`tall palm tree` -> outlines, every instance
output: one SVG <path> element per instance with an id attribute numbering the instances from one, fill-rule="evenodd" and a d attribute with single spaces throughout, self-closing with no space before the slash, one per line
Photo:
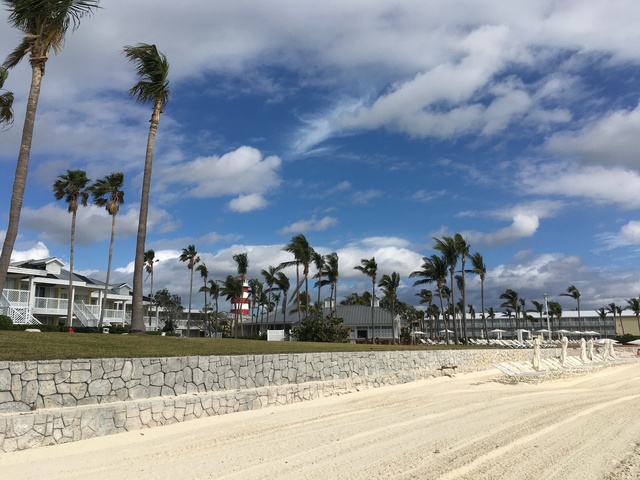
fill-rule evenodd
<path id="1" fill-rule="evenodd" d="M 550 300 L 547 303 L 549 314 L 552 320 L 555 319 L 556 321 L 556 329 L 560 329 L 562 318 L 563 311 L 562 307 L 559 302 Z M 554 330 L 553 326 L 551 330 Z"/>
<path id="2" fill-rule="evenodd" d="M 155 45 L 139 44 L 135 46 L 124 46 L 125 57 L 135 65 L 137 74 L 140 79 L 128 92 L 137 101 L 141 103 L 153 103 L 153 109 L 151 117 L 146 150 L 141 196 L 134 267 L 132 313 L 132 319 L 130 333 L 145 333 L 145 328 L 143 318 L 143 281 L 144 259 L 152 168 L 155 139 L 161 114 L 170 97 L 170 92 L 167 79 L 169 70 L 169 64 L 165 55 L 159 52 Z"/>
<path id="3" fill-rule="evenodd" d="M 257 319 L 260 303 L 260 301 L 264 291 L 262 281 L 261 283 L 259 279 L 255 278 L 248 281 L 250 301 L 250 305 L 251 329 L 251 334 L 253 331 L 254 319 Z"/>
<path id="4" fill-rule="evenodd" d="M 454 281 L 454 275 L 458 260 L 460 256 L 460 251 L 458 247 L 458 244 L 453 237 L 444 236 L 441 240 L 435 237 L 432 238 L 435 242 L 434 249 L 440 252 L 449 270 L 450 278 L 450 304 L 455 306 Z M 455 343 L 458 344 L 460 336 L 455 316 L 455 310 L 454 308 L 453 317 L 453 327 L 455 339 Z"/>
<path id="5" fill-rule="evenodd" d="M 267 286 L 267 290 L 269 297 L 269 302 L 273 301 L 272 300 L 273 296 L 274 285 L 276 281 L 276 275 L 280 268 L 281 267 L 268 266 L 267 269 L 263 269 L 261 272 Z M 270 307 L 267 310 L 267 319 L 266 317 L 267 329 L 269 325 Z"/>
<path id="6" fill-rule="evenodd" d="M 440 299 L 440 311 L 443 317 L 444 327 L 446 340 L 448 345 L 450 340 L 449 335 L 449 327 L 446 322 L 445 317 L 445 311 L 443 301 L 442 289 L 446 282 L 447 270 L 447 266 L 445 261 L 443 258 L 433 254 L 431 257 L 422 257 L 423 263 L 420 270 L 415 271 L 410 274 L 408 278 L 413 278 L 420 277 L 420 279 L 415 281 L 413 285 L 415 286 L 435 283 L 438 291 L 438 296 Z"/>
<path id="7" fill-rule="evenodd" d="M 614 322 L 614 327 L 616 323 L 616 315 L 618 314 L 620 318 L 620 323 L 622 335 L 625 335 L 624 327 L 621 314 L 622 310 L 622 308 L 614 303 L 610 303 L 606 308 L 608 313 L 612 313 L 613 318 Z"/>
<path id="8" fill-rule="evenodd" d="M 395 320 L 395 306 L 397 299 L 397 293 L 400 283 L 400 275 L 396 272 L 392 272 L 392 275 L 383 274 L 378 285 L 382 290 L 385 296 L 390 300 L 391 304 L 392 328 L 392 340 L 394 345 L 396 342 L 395 330 L 393 327 L 393 323 Z"/>
<path id="9" fill-rule="evenodd" d="M 558 294 L 561 296 L 567 296 L 572 298 L 577 301 L 578 323 L 578 329 L 582 330 L 581 320 L 580 307 L 580 299 L 581 295 L 578 289 L 574 285 L 570 285 L 567 289 L 566 293 Z"/>
<path id="10" fill-rule="evenodd" d="M 333 252 L 327 256 L 326 260 L 327 266 L 327 280 L 329 283 L 331 291 L 331 296 L 332 300 L 331 305 L 331 314 L 335 315 L 336 311 L 337 299 L 337 285 L 339 278 L 339 258 L 337 252 Z"/>
<path id="11" fill-rule="evenodd" d="M 599 319 L 602 323 L 603 330 L 606 334 L 605 321 L 606 323 L 607 309 L 606 311 L 604 307 L 599 308 L 601 309 L 595 310 L 598 315 Z M 614 322 L 615 324 L 615 319 Z"/>
<path id="12" fill-rule="evenodd" d="M 519 311 L 520 307 L 518 293 L 511 289 L 508 289 L 498 297 L 500 299 L 505 301 L 499 305 L 502 308 L 509 308 L 515 312 L 515 317 L 516 329 L 520 329 L 519 320 Z"/>
<path id="13" fill-rule="evenodd" d="M 244 283 L 242 279 L 229 275 L 228 275 L 220 289 L 220 294 L 225 296 L 226 300 L 233 302 L 239 298 L 242 298 L 243 293 Z M 230 329 L 230 334 L 237 331 L 238 315 L 238 310 L 236 310 L 233 319 L 233 323 Z M 237 332 L 233 334 L 237 336 Z"/>
<path id="14" fill-rule="evenodd" d="M 323 285 L 322 281 L 324 276 L 324 272 L 326 267 L 326 258 L 322 255 L 317 252 L 313 251 L 311 257 L 311 259 L 315 266 L 317 270 L 317 274 L 315 276 L 318 280 L 316 284 L 318 290 L 317 295 L 317 301 L 320 306 L 321 302 L 321 288 Z"/>
<path id="15" fill-rule="evenodd" d="M 98 328 L 102 328 L 107 301 L 107 297 L 110 279 L 115 231 L 116 217 L 120 207 L 124 202 L 124 193 L 122 189 L 124 182 L 124 174 L 120 172 L 114 172 L 101 179 L 97 180 L 89 189 L 93 199 L 93 204 L 101 207 L 105 207 L 108 213 L 112 216 L 110 243 L 105 287 L 104 292 L 98 325 Z"/>
<path id="16" fill-rule="evenodd" d="M 461 286 L 460 290 L 461 294 L 461 309 L 463 332 L 462 332 L 465 339 L 465 343 L 468 343 L 468 338 L 466 318 L 466 292 L 465 271 L 466 261 L 469 256 L 470 246 L 460 233 L 456 233 L 453 237 L 460 260 L 461 268 Z"/>
<path id="17" fill-rule="evenodd" d="M 481 253 L 477 252 L 469 256 L 471 262 L 472 268 L 468 272 L 478 275 L 480 279 L 481 285 L 481 313 L 483 322 L 483 326 L 485 338 L 489 338 L 488 333 L 488 328 L 485 314 L 484 297 L 484 283 L 486 276 L 487 269 L 485 264 Z"/>
<path id="18" fill-rule="evenodd" d="M 68 206 L 68 212 L 72 214 L 71 223 L 70 259 L 69 266 L 69 278 L 67 316 L 68 325 L 72 327 L 73 287 L 73 272 L 75 233 L 76 216 L 79 205 L 86 206 L 89 196 L 87 185 L 90 181 L 84 170 L 67 170 L 67 174 L 59 175 L 53 185 L 53 193 L 56 200 L 64 199 Z"/>
<path id="19" fill-rule="evenodd" d="M 209 290 L 207 286 L 208 278 L 209 273 L 206 264 L 203 262 L 196 266 L 196 271 L 199 272 L 201 277 L 203 281 L 203 287 L 200 287 L 199 292 L 202 292 L 204 295 L 204 308 L 205 322 L 208 326 L 209 309 L 208 302 L 208 294 Z"/>
<path id="20" fill-rule="evenodd" d="M 367 276 L 372 279 L 372 287 L 371 310 L 371 343 L 373 344 L 375 339 L 374 328 L 375 302 L 375 293 L 376 281 L 378 266 L 375 260 L 375 256 L 370 259 L 361 259 L 361 265 L 353 267 Z"/>
<path id="21" fill-rule="evenodd" d="M 4 288 L 7 273 L 18 229 L 26 182 L 35 122 L 36 113 L 45 66 L 51 50 L 57 53 L 61 51 L 64 44 L 65 36 L 70 27 L 74 32 L 79 26 L 80 20 L 98 7 L 98 0 L 35 1 L 29 0 L 2 0 L 9 12 L 9 23 L 24 34 L 22 41 L 8 56 L 2 66 L 6 69 L 11 69 L 20 63 L 23 58 L 29 55 L 32 74 L 19 153 L 16 166 L 10 204 L 9 220 L 0 256 L 0 297 Z"/>
<path id="22" fill-rule="evenodd" d="M 296 298 L 296 303 L 300 305 L 299 293 L 303 282 L 306 286 L 305 291 L 308 299 L 308 283 L 309 267 L 312 260 L 314 251 L 303 234 L 298 234 L 293 236 L 289 244 L 284 247 L 283 250 L 293 254 L 295 259 L 295 260 L 289 262 L 285 262 L 281 264 L 283 267 L 296 266 L 296 278 L 297 284 L 293 294 Z M 301 265 L 303 268 L 303 276 L 300 280 L 299 269 Z M 298 318 L 301 319 L 301 313 L 298 309 Z M 306 312 L 308 316 L 308 306 L 309 302 L 306 302 L 307 306 Z"/>
<path id="23" fill-rule="evenodd" d="M 542 328 L 543 322 L 542 324 L 544 309 L 544 304 L 540 302 L 533 300 L 532 299 L 531 304 L 534 305 L 534 311 L 538 313 L 540 322 L 540 328 Z"/>
<path id="24" fill-rule="evenodd" d="M 154 269 L 154 265 L 160 260 L 155 258 L 155 252 L 152 248 L 144 252 L 144 263 L 146 272 L 150 275 L 150 291 L 149 296 L 148 311 L 149 325 L 151 325 L 151 315 L 153 299 L 153 289 Z"/>
<path id="25" fill-rule="evenodd" d="M 290 281 L 285 273 L 279 270 L 276 275 L 275 284 L 280 292 L 282 292 L 283 298 L 282 304 L 283 306 L 283 329 L 286 330 L 287 305 L 288 297 L 288 292 L 290 288 Z M 274 323 L 274 329 L 275 327 L 275 321 Z"/>
<path id="26" fill-rule="evenodd" d="M 218 320 L 219 308 L 219 301 L 218 303 L 220 292 L 220 287 L 218 283 L 215 279 L 209 279 L 208 282 L 208 287 L 207 287 L 210 300 L 213 299 L 215 307 L 214 314 L 214 318 L 212 323 L 214 327 L 214 331 L 218 332 L 217 331 Z"/>
<path id="27" fill-rule="evenodd" d="M 236 263 L 236 267 L 239 278 L 244 288 L 244 284 L 246 279 L 246 275 L 248 271 L 249 264 L 248 253 L 244 252 L 246 253 L 234 254 L 232 258 Z M 236 330 L 240 325 L 240 321 L 242 317 L 242 307 L 244 299 L 244 289 L 241 295 L 232 300 L 235 305 L 235 310 L 236 320 L 235 324 Z M 237 337 L 237 331 L 234 331 L 234 336 Z"/>
<path id="28" fill-rule="evenodd" d="M 195 266 L 200 262 L 200 258 L 198 254 L 194 245 L 188 245 L 188 247 L 183 249 L 181 255 L 179 256 L 179 260 L 186 263 L 187 267 L 190 271 L 190 279 L 189 302 L 188 306 L 187 327 L 187 337 L 190 336 L 190 325 L 192 302 L 193 275 Z"/>
<path id="29" fill-rule="evenodd" d="M 13 93 L 9 91 L 4 91 L 6 92 L 0 93 L 0 125 L 5 125 L 10 127 L 13 123 L 14 117 L 13 109 L 12 108 L 14 97 Z M 8 76 L 8 70 L 0 66 L 0 90 L 4 89 L 4 84 Z"/>
<path id="30" fill-rule="evenodd" d="M 640 299 L 633 297 L 635 298 L 628 299 L 626 300 L 629 306 L 625 308 L 632 311 L 636 317 L 637 322 L 639 331 L 640 331 Z"/>
<path id="31" fill-rule="evenodd" d="M 415 296 L 419 297 L 418 305 L 428 304 L 426 309 L 427 313 L 429 319 L 431 319 L 431 314 L 430 316 L 429 310 L 432 304 L 433 298 L 433 294 L 431 290 L 425 289 L 421 289 L 420 292 L 416 293 Z M 433 325 L 430 321 L 430 329 L 429 336 L 433 338 Z"/>

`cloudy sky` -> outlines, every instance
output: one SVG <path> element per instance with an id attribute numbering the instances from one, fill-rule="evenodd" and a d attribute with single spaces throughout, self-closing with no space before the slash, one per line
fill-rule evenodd
<path id="1" fill-rule="evenodd" d="M 540 300 L 545 292 L 571 310 L 575 302 L 557 295 L 573 284 L 581 291 L 583 308 L 596 308 L 639 295 L 640 221 L 640 3 L 636 0 L 514 1 L 316 1 L 111 0 L 67 37 L 63 52 L 49 60 L 42 89 L 20 231 L 13 258 L 56 256 L 68 262 L 70 217 L 63 203 L 54 201 L 50 186 L 65 169 L 84 169 L 92 180 L 120 170 L 126 175 L 125 204 L 118 215 L 113 278 L 131 282 L 142 171 L 151 106 L 136 104 L 126 94 L 137 78 L 121 52 L 124 45 L 153 42 L 169 57 L 172 96 L 161 119 L 156 144 L 147 248 L 154 248 L 161 261 L 156 267 L 155 286 L 188 296 L 189 271 L 177 258 L 182 249 L 193 243 L 215 279 L 235 272 L 232 254 L 248 252 L 252 278 L 268 266 L 292 259 L 280 249 L 297 233 L 304 233 L 317 252 L 337 252 L 340 258 L 340 295 L 367 290 L 370 281 L 352 268 L 363 258 L 377 257 L 380 274 L 396 271 L 402 276 L 401 299 L 414 303 L 417 290 L 408 277 L 433 250 L 433 238 L 460 232 L 487 262 L 486 305 L 498 307 L 498 295 L 511 287 L 528 300 Z M 16 94 L 16 125 L 0 134 L 0 237 L 4 233 L 30 75 L 26 60 L 12 71 L 5 87 Z M 106 212 L 91 206 L 78 212 L 76 269 L 98 278 L 105 278 L 110 222 Z M 20 33 L 5 22 L 0 27 L 1 56 L 8 54 L 20 40 Z M 469 279 L 469 302 L 479 307 L 479 282 Z"/>

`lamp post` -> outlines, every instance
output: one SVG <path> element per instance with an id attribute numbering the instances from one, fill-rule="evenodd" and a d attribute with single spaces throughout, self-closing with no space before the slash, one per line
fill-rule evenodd
<path id="1" fill-rule="evenodd" d="M 551 336 L 552 332 L 551 331 L 549 318 L 548 305 L 548 297 L 546 293 L 544 293 L 544 299 L 546 315 L 547 327 L 549 337 L 549 341 L 551 341 Z"/>

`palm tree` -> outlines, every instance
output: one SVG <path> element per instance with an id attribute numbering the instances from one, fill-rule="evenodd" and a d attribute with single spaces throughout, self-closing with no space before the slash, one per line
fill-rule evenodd
<path id="1" fill-rule="evenodd" d="M 98 0 L 35 1 L 29 0 L 3 0 L 9 11 L 9 23 L 24 34 L 22 41 L 6 59 L 2 66 L 5 70 L 17 66 L 25 56 L 29 54 L 32 74 L 19 153 L 15 172 L 10 205 L 9 220 L 0 256 L 0 298 L 4 287 L 7 273 L 18 229 L 25 188 L 36 114 L 42 80 L 50 51 L 57 53 L 62 50 L 66 33 L 70 27 L 74 31 L 79 27 L 80 21 L 83 17 L 90 14 L 98 5 Z M 4 97 L 5 106 L 9 97 Z"/>
<path id="2" fill-rule="evenodd" d="M 268 288 L 267 289 L 269 296 L 269 303 L 271 303 L 273 296 L 274 285 L 276 280 L 276 275 L 280 268 L 281 267 L 268 266 L 268 268 L 261 271 L 261 275 L 262 275 Z M 267 328 L 268 330 L 269 322 L 270 307 L 267 310 L 267 319 L 266 317 Z"/>
<path id="3" fill-rule="evenodd" d="M 14 116 L 12 107 L 14 98 L 13 92 L 7 91 L 0 94 L 0 125 L 4 124 L 10 127 L 13 123 Z M 5 82 L 8 76 L 8 70 L 0 66 L 0 90 L 2 90 Z"/>
<path id="4" fill-rule="evenodd" d="M 258 278 L 248 280 L 249 292 L 251 305 L 250 309 L 251 325 L 251 333 L 253 333 L 253 329 L 254 319 L 257 318 L 260 302 L 260 300 L 263 294 L 263 285 Z"/>
<path id="5" fill-rule="evenodd" d="M 59 200 L 64 199 L 68 206 L 68 212 L 72 213 L 71 226 L 70 257 L 69 268 L 69 278 L 67 316 L 68 326 L 72 326 L 73 286 L 73 270 L 74 254 L 75 232 L 76 216 L 79 204 L 86 207 L 89 196 L 87 185 L 90 181 L 84 170 L 67 170 L 67 174 L 59 175 L 53 185 L 54 199 Z"/>
<path id="6" fill-rule="evenodd" d="M 460 233 L 456 233 L 453 238 L 460 259 L 461 267 L 461 281 L 460 285 L 461 299 L 461 308 L 463 332 L 462 332 L 465 339 L 465 343 L 468 343 L 468 339 L 466 319 L 466 293 L 465 270 L 466 260 L 469 256 L 470 246 Z"/>
<path id="7" fill-rule="evenodd" d="M 323 279 L 324 273 L 326 266 L 326 261 L 325 257 L 317 252 L 313 251 L 311 258 L 317 270 L 317 274 L 315 276 L 318 280 L 316 284 L 318 290 L 317 297 L 317 301 L 320 306 L 321 303 L 321 288 L 323 285 Z"/>
<path id="8" fill-rule="evenodd" d="M 542 324 L 544 310 L 544 306 L 543 303 L 534 300 L 530 302 L 535 306 L 534 311 L 538 313 L 540 322 L 540 326 L 542 329 L 543 322 Z"/>
<path id="9" fill-rule="evenodd" d="M 374 333 L 374 325 L 375 303 L 375 293 L 376 279 L 378 267 L 374 256 L 370 259 L 361 259 L 361 265 L 355 267 L 353 268 L 361 272 L 372 279 L 372 287 L 371 310 L 371 342 L 373 345 L 375 336 Z"/>
<path id="10" fill-rule="evenodd" d="M 124 182 L 124 176 L 122 172 L 108 174 L 105 178 L 97 180 L 89 189 L 93 199 L 93 204 L 105 208 L 112 218 L 110 242 L 107 272 L 104 292 L 98 325 L 98 328 L 102 328 L 107 301 L 107 297 L 110 279 L 115 231 L 116 216 L 119 211 L 120 206 L 124 203 L 124 193 L 122 189 Z"/>
<path id="11" fill-rule="evenodd" d="M 443 258 L 433 254 L 431 257 L 422 257 L 423 263 L 421 266 L 421 270 L 414 271 L 408 276 L 411 278 L 422 277 L 414 282 L 413 286 L 435 283 L 438 291 L 438 296 L 440 299 L 440 311 L 443 317 L 444 327 L 447 344 L 449 343 L 449 327 L 445 320 L 445 311 L 443 303 L 443 296 L 442 291 L 443 287 L 446 282 L 447 270 L 447 266 L 445 261 Z"/>
<path id="12" fill-rule="evenodd" d="M 471 262 L 472 268 L 467 272 L 473 273 L 479 276 L 481 283 L 481 306 L 484 334 L 487 339 L 489 338 L 488 333 L 488 328 L 485 314 L 484 299 L 484 283 L 487 269 L 482 256 L 479 252 L 477 252 L 469 256 Z"/>
<path id="13" fill-rule="evenodd" d="M 397 291 L 399 287 L 400 281 L 400 276 L 397 272 L 393 272 L 391 275 L 385 274 L 382 277 L 378 285 L 382 290 L 385 296 L 390 300 L 391 304 L 392 328 L 392 340 L 394 345 L 396 342 L 395 331 L 393 327 L 393 323 L 395 320 L 395 304 L 397 300 Z"/>
<path id="14" fill-rule="evenodd" d="M 143 177 L 134 266 L 132 316 L 130 333 L 145 333 L 145 328 L 143 318 L 143 281 L 144 259 L 152 168 L 155 139 L 161 114 L 170 97 L 167 78 L 169 70 L 169 65 L 165 55 L 159 52 L 155 45 L 139 44 L 135 46 L 124 46 L 125 57 L 136 66 L 136 72 L 140 79 L 129 91 L 130 95 L 141 103 L 153 102 L 153 111 L 151 116 L 146 151 Z"/>
<path id="15" fill-rule="evenodd" d="M 275 284 L 280 292 L 282 292 L 283 298 L 282 304 L 283 306 L 283 329 L 286 330 L 287 304 L 288 297 L 288 293 L 290 286 L 290 282 L 287 276 L 282 271 L 278 271 L 276 275 Z M 275 320 L 274 322 L 274 329 L 275 327 Z"/>
<path id="16" fill-rule="evenodd" d="M 234 302 L 235 301 L 243 296 L 244 284 L 243 280 L 232 275 L 228 275 L 220 289 L 220 294 L 225 296 L 226 300 Z M 238 315 L 238 310 L 236 309 L 233 320 L 234 324 L 230 329 L 230 334 L 232 331 L 235 333 L 237 329 Z"/>
<path id="17" fill-rule="evenodd" d="M 633 297 L 635 298 L 628 299 L 626 300 L 629 306 L 625 309 L 628 309 L 632 311 L 636 317 L 637 322 L 639 331 L 640 331 L 640 299 Z"/>
<path id="18" fill-rule="evenodd" d="M 291 242 L 283 248 L 283 250 L 293 254 L 296 260 L 289 262 L 285 262 L 281 264 L 283 267 L 296 266 L 296 276 L 297 286 L 293 293 L 296 297 L 296 303 L 300 305 L 299 292 L 303 282 L 304 282 L 306 286 L 305 290 L 308 299 L 308 282 L 309 266 L 312 260 L 313 249 L 309 244 L 306 238 L 303 234 L 298 234 L 291 238 Z M 299 268 L 301 264 L 303 267 L 303 277 L 300 281 L 299 272 Z M 300 310 L 298 310 L 298 317 L 300 320 Z M 307 304 L 307 316 L 308 314 L 308 301 Z"/>
<path id="19" fill-rule="evenodd" d="M 429 310 L 432 304 L 433 298 L 433 294 L 431 290 L 425 289 L 421 289 L 418 293 L 414 294 L 420 299 L 418 303 L 420 305 L 427 304 L 427 311 L 428 317 L 430 320 L 431 316 L 429 313 Z M 433 325 L 430 321 L 430 329 L 429 336 L 433 338 Z"/>
<path id="20" fill-rule="evenodd" d="M 556 319 L 556 325 L 557 329 L 560 329 L 563 311 L 562 306 L 556 301 L 548 301 L 547 306 L 551 319 Z"/>
<path id="21" fill-rule="evenodd" d="M 208 295 L 209 290 L 207 286 L 208 276 L 208 270 L 204 262 L 198 264 L 195 271 L 199 272 L 201 277 L 203 281 L 203 287 L 200 287 L 199 292 L 202 292 L 204 295 L 204 306 L 205 324 L 209 325 L 208 324 L 209 311 L 208 304 L 208 298 L 207 293 Z"/>
<path id="22" fill-rule="evenodd" d="M 435 242 L 434 249 L 440 252 L 449 269 L 450 279 L 450 304 L 455 306 L 454 283 L 454 275 L 460 252 L 458 244 L 454 238 L 445 236 L 441 239 L 434 237 L 432 238 Z M 460 335 L 459 334 L 458 327 L 455 316 L 455 310 L 454 308 L 453 319 L 454 319 L 453 326 L 455 339 L 455 343 L 458 344 Z"/>
<path id="23" fill-rule="evenodd" d="M 566 293 L 562 293 L 558 295 L 563 296 L 567 296 L 572 298 L 576 300 L 577 304 L 578 320 L 578 327 L 581 331 L 582 329 L 580 314 L 580 297 L 581 295 L 578 289 L 574 285 L 570 285 L 567 289 Z"/>
<path id="24" fill-rule="evenodd" d="M 182 262 L 186 262 L 187 267 L 190 271 L 190 279 L 189 302 L 188 306 L 187 327 L 187 337 L 190 336 L 190 325 L 192 302 L 193 275 L 194 271 L 194 267 L 200 262 L 200 258 L 198 255 L 194 245 L 188 245 L 188 247 L 183 249 L 179 259 Z"/>
<path id="25" fill-rule="evenodd" d="M 242 307 L 244 304 L 244 285 L 249 266 L 248 253 L 243 253 L 239 254 L 234 254 L 232 258 L 236 263 L 236 265 L 238 276 L 243 286 L 242 294 L 232 300 L 235 305 L 235 311 L 236 319 L 235 326 L 237 330 L 240 323 L 240 319 L 242 318 Z M 234 329 L 234 336 L 237 337 L 237 331 Z"/>
<path id="26" fill-rule="evenodd" d="M 153 289 L 154 269 L 154 265 L 160 260 L 155 258 L 155 252 L 152 248 L 144 252 L 144 257 L 145 271 L 149 274 L 150 278 L 150 288 L 148 309 L 149 325 L 151 325 L 151 314 L 153 298 Z"/>
<path id="27" fill-rule="evenodd" d="M 597 315 L 598 313 L 599 320 L 603 322 L 602 323 L 603 331 L 606 333 L 605 323 L 606 321 L 607 312 L 604 307 L 599 308 L 601 309 L 596 310 Z"/>
<path id="28" fill-rule="evenodd" d="M 618 306 L 614 303 L 610 303 L 607 307 L 607 312 L 612 313 L 614 326 L 615 326 L 616 322 L 616 314 L 618 314 L 620 318 L 620 322 L 622 335 L 625 335 L 624 327 L 621 314 L 622 310 L 622 308 Z"/>
<path id="29" fill-rule="evenodd" d="M 508 308 L 512 310 L 515 314 L 516 329 L 520 329 L 519 322 L 519 317 L 518 313 L 520 308 L 518 293 L 511 289 L 507 289 L 504 293 L 499 296 L 499 299 L 506 300 L 499 306 L 502 308 Z"/>
<path id="30" fill-rule="evenodd" d="M 213 323 L 215 332 L 217 330 L 219 309 L 219 303 L 218 301 L 220 293 L 220 287 L 217 281 L 213 279 L 209 279 L 208 282 L 208 287 L 207 287 L 210 300 L 213 299 L 215 306 L 215 311 Z"/>
<path id="31" fill-rule="evenodd" d="M 487 318 L 492 321 L 491 322 L 492 328 L 495 326 L 494 322 L 495 316 L 495 312 L 493 307 L 489 307 L 487 310 Z"/>
<path id="32" fill-rule="evenodd" d="M 326 274 L 331 290 L 331 295 L 332 300 L 331 305 L 331 314 L 335 316 L 337 301 L 337 285 L 339 278 L 339 258 L 337 252 L 333 252 L 327 256 L 326 260 L 327 266 L 327 270 Z"/>

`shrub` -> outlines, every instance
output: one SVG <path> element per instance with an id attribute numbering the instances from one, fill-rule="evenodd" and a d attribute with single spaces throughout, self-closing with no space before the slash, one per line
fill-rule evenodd
<path id="1" fill-rule="evenodd" d="M 13 324 L 12 319 L 8 316 L 4 315 L 0 315 L 0 330 L 13 330 Z"/>
<path id="2" fill-rule="evenodd" d="M 292 335 L 299 341 L 322 342 L 332 342 L 343 343 L 348 340 L 350 331 L 349 327 L 343 326 L 343 319 L 341 318 L 330 316 L 325 317 L 318 313 L 303 318 L 299 326 L 292 328 Z"/>

